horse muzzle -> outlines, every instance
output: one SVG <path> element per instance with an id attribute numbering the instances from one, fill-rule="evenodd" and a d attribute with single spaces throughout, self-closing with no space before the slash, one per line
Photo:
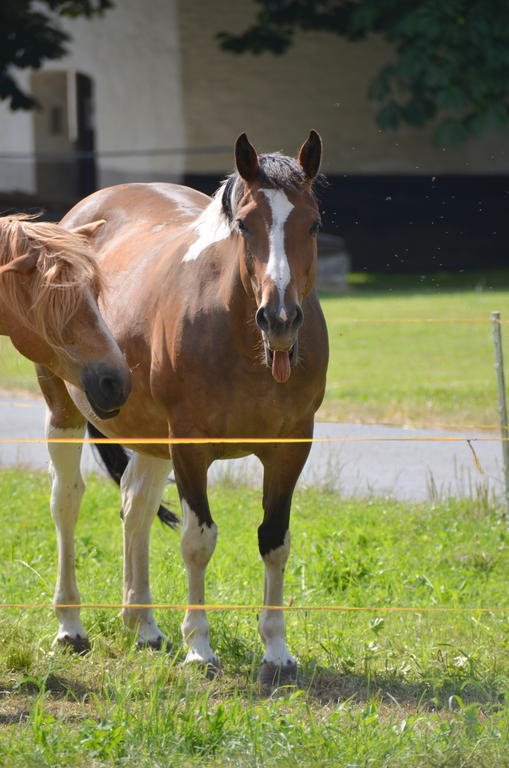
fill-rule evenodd
<path id="1" fill-rule="evenodd" d="M 88 365 L 83 372 L 82 381 L 82 388 L 95 414 L 101 419 L 107 419 L 115 417 L 119 412 L 120 407 L 126 402 L 131 388 L 131 379 L 126 365 L 125 371 L 118 367 L 113 367 L 101 362 Z"/>
<path id="2" fill-rule="evenodd" d="M 256 322 L 261 331 L 265 349 L 266 362 L 271 368 L 273 378 L 279 383 L 285 383 L 291 375 L 292 364 L 296 358 L 298 336 L 298 332 L 303 322 L 303 311 L 299 304 L 295 304 L 291 309 L 282 306 L 275 310 L 266 305 L 259 306 L 255 316 Z"/>

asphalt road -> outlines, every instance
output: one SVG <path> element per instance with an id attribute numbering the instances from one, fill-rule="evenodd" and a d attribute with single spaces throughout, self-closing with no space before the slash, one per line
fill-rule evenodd
<path id="1" fill-rule="evenodd" d="M 500 443 L 493 439 L 497 435 L 483 432 L 453 432 L 372 425 L 317 423 L 315 433 L 319 441 L 315 442 L 300 481 L 304 485 L 314 485 L 338 491 L 346 497 L 388 496 L 402 500 L 418 501 L 449 496 L 462 497 L 475 496 L 481 487 L 500 494 L 502 489 L 502 460 Z M 0 400 L 0 438 L 39 438 L 44 436 L 44 405 L 42 400 L 2 396 Z M 35 469 L 46 469 L 47 453 L 45 444 L 0 443 L 0 468 L 19 465 Z M 261 467 L 255 457 L 240 460 L 216 462 L 210 470 L 211 482 L 225 477 L 238 478 L 257 485 L 261 479 Z M 89 447 L 84 447 L 83 472 L 98 471 L 98 467 Z M 475 452 L 477 464 L 467 439 Z"/>

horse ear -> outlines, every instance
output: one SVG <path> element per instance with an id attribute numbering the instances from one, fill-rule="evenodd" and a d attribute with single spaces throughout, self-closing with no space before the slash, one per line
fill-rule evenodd
<path id="1" fill-rule="evenodd" d="M 242 133 L 238 138 L 235 145 L 235 156 L 237 169 L 241 177 L 248 182 L 252 182 L 257 176 L 259 168 L 257 152 L 248 139 L 246 133 Z"/>
<path id="2" fill-rule="evenodd" d="M 38 256 L 37 252 L 33 252 L 20 255 L 5 265 L 0 268 L 0 274 L 10 273 L 27 274 L 33 271 L 37 265 Z"/>
<path id="3" fill-rule="evenodd" d="M 308 180 L 312 181 L 318 173 L 320 166 L 322 150 L 322 143 L 320 135 L 314 130 L 311 130 L 308 138 L 299 150 L 298 161 L 303 169 Z"/>
<path id="4" fill-rule="evenodd" d="M 69 230 L 73 233 L 79 235 L 88 239 L 92 238 L 96 233 L 99 228 L 107 222 L 103 219 L 99 219 L 89 223 L 72 228 Z"/>

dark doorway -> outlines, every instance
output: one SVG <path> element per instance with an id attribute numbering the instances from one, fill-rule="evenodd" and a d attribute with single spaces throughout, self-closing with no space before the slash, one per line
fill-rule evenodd
<path id="1" fill-rule="evenodd" d="M 94 87 L 92 79 L 87 75 L 70 70 L 41 70 L 33 72 L 31 80 L 32 90 L 39 106 L 33 113 L 36 184 L 38 194 L 49 199 L 72 202 L 93 192 L 96 188 L 95 132 L 94 117 Z"/>
<path id="2" fill-rule="evenodd" d="M 77 187 L 79 198 L 83 197 L 95 191 L 97 178 L 95 156 L 95 137 L 94 114 L 94 91 L 92 79 L 84 74 L 76 73 L 77 135 L 75 147 L 78 153 L 87 153 L 85 157 L 78 154 L 77 165 L 78 170 L 77 179 Z"/>

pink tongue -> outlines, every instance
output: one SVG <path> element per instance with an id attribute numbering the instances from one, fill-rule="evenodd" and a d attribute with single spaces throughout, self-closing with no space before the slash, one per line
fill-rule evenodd
<path id="1" fill-rule="evenodd" d="M 291 368 L 288 351 L 273 351 L 272 372 L 273 378 L 279 383 L 285 383 L 291 375 Z"/>

